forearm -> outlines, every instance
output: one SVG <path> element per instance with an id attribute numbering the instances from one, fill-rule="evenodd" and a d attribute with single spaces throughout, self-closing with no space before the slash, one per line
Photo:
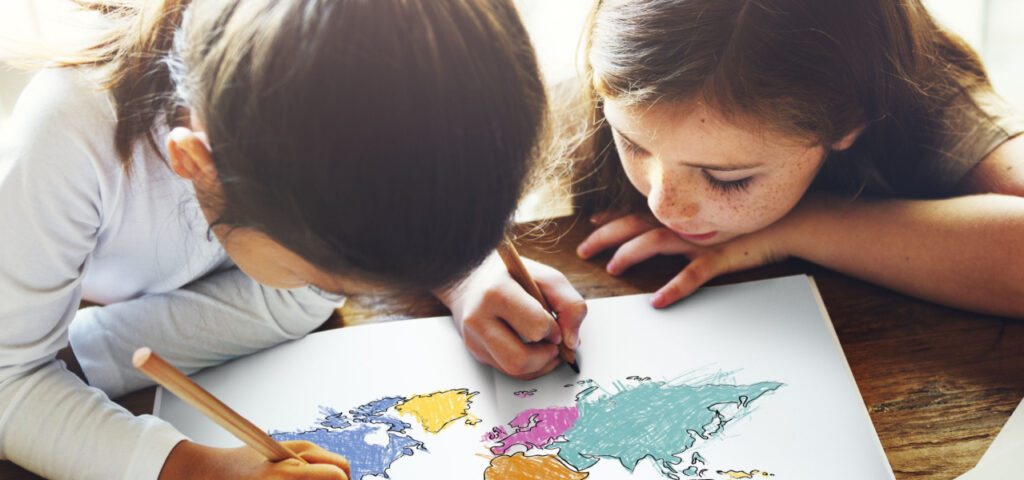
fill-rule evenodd
<path id="1" fill-rule="evenodd" d="M 136 417 L 112 402 L 98 390 L 86 387 L 79 379 L 52 361 L 22 375 L 4 379 L 0 388 L 0 458 L 7 459 L 47 478 L 155 479 L 169 452 L 184 437 L 166 422 L 150 416 Z"/>
<path id="2" fill-rule="evenodd" d="M 849 202 L 832 198 L 812 197 L 807 199 L 779 224 L 787 240 L 790 255 L 921 298 L 958 308 L 1020 318 L 1024 317 L 1024 266 L 1024 198 L 999 195 L 977 195 L 939 200 L 861 200 Z"/>
<path id="3" fill-rule="evenodd" d="M 151 380 L 132 366 L 130 359 L 134 350 L 142 346 L 151 347 L 178 368 L 188 373 L 304 336 L 321 324 L 329 317 L 335 305 L 331 300 L 320 297 L 308 289 L 278 290 L 260 285 L 235 267 L 203 278 L 175 291 L 144 296 L 133 300 L 79 311 L 69 331 L 70 341 L 89 383 L 116 397 L 151 384 Z"/>

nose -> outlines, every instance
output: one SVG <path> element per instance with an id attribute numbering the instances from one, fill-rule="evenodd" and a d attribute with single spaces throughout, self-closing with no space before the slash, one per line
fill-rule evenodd
<path id="1" fill-rule="evenodd" d="M 659 179 L 652 179 L 651 187 L 648 197 L 648 204 L 651 211 L 664 225 L 671 227 L 679 227 L 684 223 L 692 219 L 699 213 L 700 209 L 696 196 L 696 190 L 678 179 L 670 180 L 661 175 Z"/>

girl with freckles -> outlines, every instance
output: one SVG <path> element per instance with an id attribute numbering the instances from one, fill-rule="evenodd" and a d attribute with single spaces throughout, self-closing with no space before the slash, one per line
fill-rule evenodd
<path id="1" fill-rule="evenodd" d="M 660 308 L 681 299 L 715 276 L 796 257 L 939 304 L 997 315 L 1024 317 L 1024 257 L 1018 252 L 1024 232 L 1024 122 L 993 90 L 978 55 L 961 39 L 939 26 L 918 0 L 608 0 L 595 2 L 583 40 L 583 97 L 575 155 L 576 185 L 584 211 L 598 227 L 577 249 L 585 259 L 609 248 L 615 252 L 606 269 L 615 275 L 655 255 L 686 255 L 691 262 L 653 295 L 653 305 Z"/>

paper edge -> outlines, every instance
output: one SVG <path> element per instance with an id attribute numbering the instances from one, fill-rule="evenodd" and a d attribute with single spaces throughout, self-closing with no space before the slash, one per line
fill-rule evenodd
<path id="1" fill-rule="evenodd" d="M 842 345 L 838 338 L 835 328 L 813 276 L 804 274 L 817 304 L 821 315 L 836 347 L 839 351 L 843 364 L 846 368 L 848 378 L 853 387 L 860 402 L 864 407 L 863 411 L 864 419 L 875 433 L 876 445 L 879 454 L 885 459 L 885 463 L 888 468 L 890 479 L 895 480 L 893 468 L 883 447 L 874 424 L 855 378 Z"/>

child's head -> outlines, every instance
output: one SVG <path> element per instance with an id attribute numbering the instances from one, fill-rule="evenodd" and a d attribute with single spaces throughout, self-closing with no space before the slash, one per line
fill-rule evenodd
<path id="1" fill-rule="evenodd" d="M 519 197 L 536 148 L 547 104 L 530 42 L 511 2 L 504 0 L 195 0 L 159 12 L 154 29 L 176 34 L 166 60 L 155 60 L 146 74 L 158 79 L 163 74 L 176 106 L 186 107 L 193 121 L 180 114 L 174 121 L 207 139 L 218 185 L 208 189 L 197 183 L 200 200 L 226 232 L 226 247 L 234 235 L 272 241 L 321 271 L 398 288 L 433 288 L 456 279 L 485 257 L 499 241 Z M 181 28 L 168 29 L 161 21 L 175 23 L 180 16 Z"/>
<path id="2" fill-rule="evenodd" d="M 907 125 L 964 83 L 985 81 L 983 71 L 970 49 L 938 28 L 918 1 L 876 0 L 838 1 L 798 0 L 606 0 L 596 2 L 584 40 L 584 88 L 598 108 L 597 119 L 607 121 L 624 172 L 664 224 L 700 243 L 715 243 L 762 228 L 784 216 L 806 192 L 825 158 L 855 146 L 896 159 L 914 141 Z M 886 145 L 885 152 L 870 150 L 878 145 Z"/>

